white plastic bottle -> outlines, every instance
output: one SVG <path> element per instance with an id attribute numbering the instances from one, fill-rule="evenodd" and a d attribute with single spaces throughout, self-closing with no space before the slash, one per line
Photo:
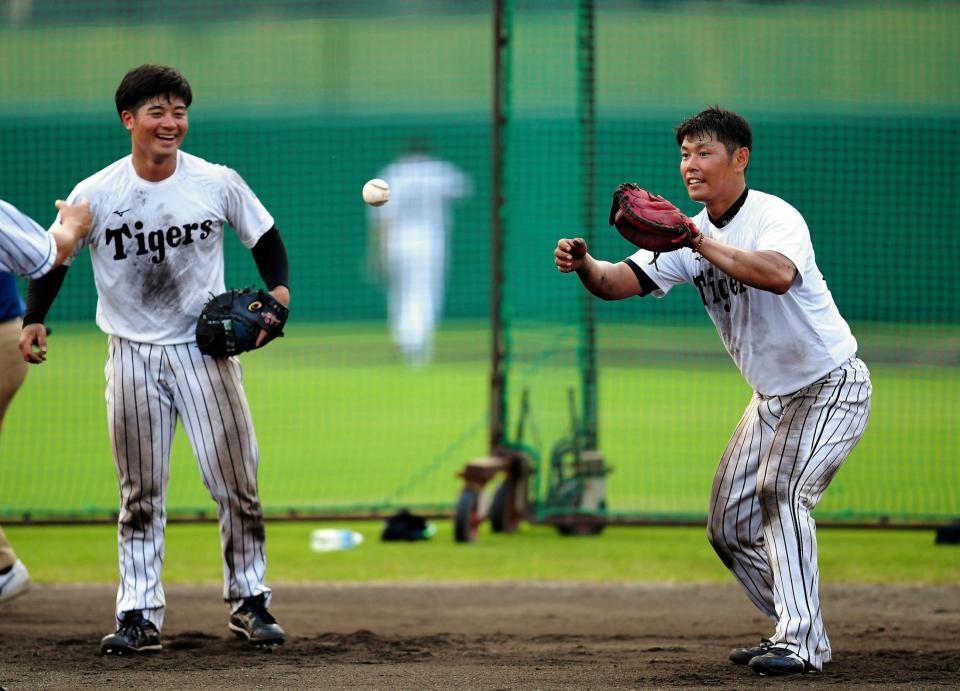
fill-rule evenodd
<path id="1" fill-rule="evenodd" d="M 359 545 L 363 542 L 363 535 L 355 531 L 347 529 L 318 529 L 311 532 L 311 549 L 316 552 L 325 552 L 351 549 Z"/>

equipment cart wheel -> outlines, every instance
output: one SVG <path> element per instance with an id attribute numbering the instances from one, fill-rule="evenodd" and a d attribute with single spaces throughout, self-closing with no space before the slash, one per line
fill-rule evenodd
<path id="1" fill-rule="evenodd" d="M 489 512 L 489 517 L 492 530 L 497 533 L 513 533 L 517 531 L 526 509 L 527 483 L 526 475 L 517 477 L 508 477 L 498 486 L 493 496 Z"/>
<path id="2" fill-rule="evenodd" d="M 496 533 L 514 532 L 508 529 L 509 520 L 508 515 L 509 481 L 505 481 L 500 483 L 494 493 L 491 503 L 489 517 L 492 531 Z"/>
<path id="3" fill-rule="evenodd" d="M 466 488 L 460 493 L 454 515 L 454 537 L 456 542 L 461 543 L 467 542 L 471 543 L 476 541 L 478 528 L 481 521 L 479 513 L 479 493 L 472 489 Z"/>

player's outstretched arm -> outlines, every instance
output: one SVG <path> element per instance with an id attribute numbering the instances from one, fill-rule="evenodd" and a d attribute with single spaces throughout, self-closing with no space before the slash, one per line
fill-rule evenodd
<path id="1" fill-rule="evenodd" d="M 576 272 L 583 286 L 595 296 L 605 300 L 619 300 L 641 294 L 642 290 L 639 281 L 631 268 L 622 262 L 615 264 L 594 259 L 587 251 L 586 242 L 581 238 L 562 238 L 558 242 L 555 252 L 555 263 L 559 271 L 563 273 Z"/>
<path id="2" fill-rule="evenodd" d="M 798 270 L 791 260 L 778 252 L 767 250 L 754 251 L 731 246 L 709 237 L 705 237 L 698 243 L 698 251 L 715 266 L 731 277 L 749 286 L 781 295 L 787 292 L 793 284 Z"/>
<path id="3" fill-rule="evenodd" d="M 54 236 L 57 247 L 57 256 L 53 266 L 58 266 L 72 253 L 77 242 L 88 234 L 92 221 L 92 214 L 88 200 L 84 198 L 76 204 L 69 204 L 62 200 L 57 200 L 55 204 L 60 213 L 60 223 L 49 232 Z"/>

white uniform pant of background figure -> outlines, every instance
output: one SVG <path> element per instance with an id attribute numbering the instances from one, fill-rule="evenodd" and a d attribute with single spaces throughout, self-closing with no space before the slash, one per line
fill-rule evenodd
<path id="1" fill-rule="evenodd" d="M 205 485 L 217 504 L 224 570 L 223 596 L 233 612 L 244 598 L 264 593 L 269 602 L 271 590 L 264 585 L 266 565 L 264 524 L 257 486 L 258 447 L 242 383 L 240 363 L 234 358 L 214 358 L 201 354 L 194 342 L 167 346 L 134 342 L 111 335 L 105 371 L 108 424 L 119 483 L 121 503 L 118 527 L 120 582 L 117 599 L 118 622 L 124 611 L 141 610 L 144 617 L 162 629 L 165 598 L 161 580 L 166 519 L 165 503 L 169 474 L 170 451 L 179 416 L 191 444 Z"/>
<path id="2" fill-rule="evenodd" d="M 389 280 L 388 310 L 393 341 L 397 345 L 406 364 L 417 366 L 426 365 L 432 360 L 434 347 L 434 335 L 442 312 L 445 268 L 445 238 L 429 228 L 405 227 L 402 231 L 389 234 L 386 239 Z"/>
<path id="3" fill-rule="evenodd" d="M 818 669 L 831 659 L 831 646 L 824 628 L 819 599 L 819 576 L 815 523 L 811 513 L 841 465 L 862 436 L 869 416 L 871 384 L 867 367 L 854 357 L 816 382 L 792 394 L 770 397 L 755 393 L 721 459 L 713 485 L 707 534 L 718 555 L 739 581 L 753 603 L 777 625 L 771 639 L 775 646 L 789 649 Z"/>

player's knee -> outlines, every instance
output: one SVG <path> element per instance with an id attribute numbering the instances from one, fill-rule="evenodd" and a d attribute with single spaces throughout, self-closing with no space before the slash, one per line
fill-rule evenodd
<path id="1" fill-rule="evenodd" d="M 770 506 L 777 503 L 788 495 L 790 490 L 788 482 L 780 481 L 778 477 L 772 474 L 768 474 L 763 480 L 758 482 L 757 489 L 757 497 L 761 504 L 765 506 Z"/>
<path id="2" fill-rule="evenodd" d="M 725 538 L 722 524 L 711 520 L 707 523 L 707 538 L 717 555 L 727 568 L 731 568 L 733 561 L 733 553 L 730 542 Z"/>
<path id="3" fill-rule="evenodd" d="M 726 524 L 725 517 L 727 515 L 729 502 L 723 497 L 717 496 L 713 496 L 709 505 L 707 521 L 707 537 L 710 544 L 716 546 L 725 542 L 723 531 Z"/>
<path id="4" fill-rule="evenodd" d="M 726 549 L 727 544 L 727 540 L 724 535 L 724 524 L 722 511 L 712 511 L 708 517 L 706 533 L 709 543 L 713 546 L 715 550 Z"/>

